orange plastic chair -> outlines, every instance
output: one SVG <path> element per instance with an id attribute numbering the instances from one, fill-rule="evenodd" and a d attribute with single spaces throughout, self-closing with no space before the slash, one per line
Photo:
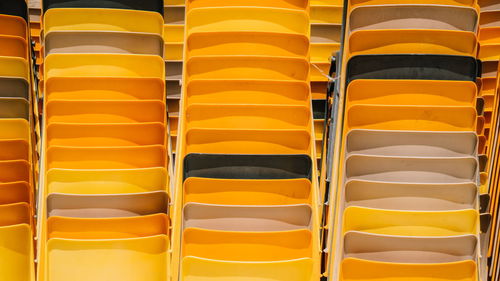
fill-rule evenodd
<path id="1" fill-rule="evenodd" d="M 27 202 L 21 202 L 19 203 L 15 203 L 3 205 L 0 205 L 0 227 L 7 226 L 11 225 L 24 224 L 32 225 L 32 220 L 30 206 Z"/>
<path id="2" fill-rule="evenodd" d="M 0 161 L 0 183 L 15 182 L 20 181 L 31 182 L 31 166 L 29 162 L 25 160 L 10 160 L 8 161 Z"/>
<path id="3" fill-rule="evenodd" d="M 1 16 L 0 14 L 0 34 L 14 36 L 18 36 L 24 39 L 28 38 L 27 37 L 27 24 L 25 20 L 20 17 L 2 14 Z"/>
<path id="4" fill-rule="evenodd" d="M 26 39 L 16 36 L 12 36 L 0 35 L 0 56 L 13 57 L 17 57 L 22 58 L 28 60 L 28 48 L 27 44 Z M 0 23 L 1 25 L 1 20 Z"/>
<path id="5" fill-rule="evenodd" d="M 20 181 L 18 182 L 0 183 L 0 205 L 10 204 L 22 202 L 31 203 L 32 201 L 32 191 L 31 186 L 26 182 L 22 182 Z"/>
<path id="6" fill-rule="evenodd" d="M 13 160 L 23 160 L 30 161 L 30 150 L 31 148 L 26 140 L 18 139 L 0 139 L 0 161 Z"/>

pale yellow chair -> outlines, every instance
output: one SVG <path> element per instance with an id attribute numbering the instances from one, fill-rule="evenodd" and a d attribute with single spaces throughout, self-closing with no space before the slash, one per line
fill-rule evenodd
<path id="1" fill-rule="evenodd" d="M 34 281 L 35 278 L 33 241 L 31 227 L 27 224 L 15 224 L 17 225 L 5 226 L 0 226 L 0 239 L 2 243 L 0 247 L 0 279 L 12 281 Z"/>

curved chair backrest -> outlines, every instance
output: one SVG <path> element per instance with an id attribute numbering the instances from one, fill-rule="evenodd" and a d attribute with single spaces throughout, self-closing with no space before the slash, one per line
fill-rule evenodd
<path id="1" fill-rule="evenodd" d="M 167 178 L 167 174 L 165 168 L 147 168 L 143 169 L 131 169 L 109 170 L 85 170 L 53 169 L 49 170 L 46 175 L 47 182 L 46 189 L 47 194 L 52 193 L 91 195 L 92 194 L 114 194 L 137 193 L 142 193 L 156 191 L 164 191 L 166 186 Z"/>
<path id="2" fill-rule="evenodd" d="M 30 126 L 27 120 L 23 119 L 0 119 L 0 139 L 20 139 L 25 141 L 29 143 L 30 141 Z"/>
<path id="3" fill-rule="evenodd" d="M 283 206 L 241 206 L 213 205 L 194 203 L 189 203 L 184 206 L 183 228 L 199 228 L 224 231 L 286 231 L 300 229 L 309 229 L 311 226 L 311 206 L 306 204 Z"/>
<path id="4" fill-rule="evenodd" d="M 162 15 L 164 11 L 163 0 L 143 0 L 139 1 L 135 0 L 43 0 L 43 9 L 46 13 L 49 9 L 58 8 L 88 8 L 111 9 L 119 9 L 138 10 L 142 10 L 147 11 L 156 12 Z"/>
<path id="5" fill-rule="evenodd" d="M 344 234 L 344 258 L 355 258 L 367 260 L 383 262 L 406 263 L 440 263 L 453 262 L 467 260 L 474 260 L 476 256 L 477 237 L 473 235 L 468 235 L 444 237 L 415 237 L 393 236 L 373 234 L 351 231 Z"/>
<path id="6" fill-rule="evenodd" d="M 47 195 L 47 213 L 48 217 L 57 216 L 83 218 L 99 218 L 130 217 L 148 215 L 158 213 L 166 213 L 168 206 L 168 195 L 161 190 L 156 192 L 130 194 L 108 195 L 75 195 L 54 193 Z"/>
<path id="7" fill-rule="evenodd" d="M 477 189 L 475 183 L 439 184 L 406 183 L 376 182 L 361 180 L 351 180 L 346 183 L 345 188 L 345 206 L 357 206 L 369 208 L 378 208 L 400 210 L 418 210 L 422 211 L 472 209 L 476 207 Z"/>
<path id="8" fill-rule="evenodd" d="M 234 0 L 231 2 L 231 6 L 244 6 L 267 7 L 284 8 L 301 10 L 300 9 L 308 9 L 308 1 L 300 0 L 277 0 L 273 1 L 261 0 Z M 211 7 L 223 7 L 227 6 L 227 2 L 223 0 L 186 0 L 186 5 L 188 9 Z"/>
<path id="9" fill-rule="evenodd" d="M 33 263 L 34 256 L 32 231 L 30 226 L 26 224 L 18 224 L 16 225 L 6 226 L 0 227 L 0 239 L 2 243 L 0 247 L 0 258 L 2 261 L 2 278 L 9 280 L 35 280 L 35 275 Z"/>
<path id="10" fill-rule="evenodd" d="M 52 31 L 45 35 L 45 40 L 44 53 L 46 56 L 52 54 L 89 53 L 114 54 L 138 54 L 163 56 L 163 40 L 161 36 L 157 34 L 151 34 L 135 32 L 101 31 Z"/>
<path id="11" fill-rule="evenodd" d="M 28 32 L 27 27 L 27 23 L 24 19 L 17 16 L 6 15 L 4 14 L 0 14 L 0 34 L 11 36 L 17 36 L 22 38 L 26 40 Z"/>
<path id="12" fill-rule="evenodd" d="M 30 104 L 26 99 L 22 98 L 0 98 L 0 118 L 19 118 L 29 120 L 30 114 Z"/>
<path id="13" fill-rule="evenodd" d="M 30 225 L 32 224 L 32 220 L 31 216 L 32 212 L 28 203 L 24 202 L 19 202 L 15 203 L 3 205 L 0 205 L 0 231 L 4 226 L 9 226 L 21 224 L 25 224 Z"/>
<path id="14" fill-rule="evenodd" d="M 29 101 L 29 85 L 27 80 L 21 78 L 5 77 L 0 77 L 0 97 L 23 98 Z"/>
<path id="15" fill-rule="evenodd" d="M 18 57 L 0 57 L 0 77 L 21 78 L 29 81 L 29 71 L 28 62 L 26 59 Z"/>
<path id="16" fill-rule="evenodd" d="M 29 162 L 25 160 L 10 160 L 8 161 L 0 161 L 0 183 L 13 182 L 21 181 L 31 183 L 31 166 Z"/>
<path id="17" fill-rule="evenodd" d="M 19 182 L 0 183 L 0 205 L 4 205 L 16 203 L 21 202 L 31 203 L 32 201 L 31 195 L 32 191 L 31 190 L 31 186 L 26 182 L 17 181 Z"/>

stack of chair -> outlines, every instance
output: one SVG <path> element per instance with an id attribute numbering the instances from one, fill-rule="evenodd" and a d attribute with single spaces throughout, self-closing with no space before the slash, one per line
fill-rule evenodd
<path id="1" fill-rule="evenodd" d="M 31 80 L 31 58 L 30 37 L 28 31 L 28 13 L 27 4 L 24 0 L 0 1 L 0 280 L 19 281 L 35 281 L 34 264 L 34 242 L 33 238 L 34 230 L 34 161 L 36 157 L 34 151 L 34 136 L 32 132 L 33 118 L 32 113 Z"/>
<path id="2" fill-rule="evenodd" d="M 498 239 L 500 222 L 499 224 L 498 176 L 500 172 L 498 163 L 499 155 L 499 146 L 498 142 L 499 132 L 498 126 L 499 122 L 498 77 L 499 79 L 498 62 L 500 58 L 500 5 L 498 1 L 484 0 L 479 1 L 480 9 L 479 44 L 478 57 L 483 63 L 482 72 L 482 77 L 480 80 L 480 94 L 484 101 L 484 135 L 480 137 L 484 143 L 484 149 L 482 152 L 487 157 L 486 170 L 482 175 L 482 181 L 481 192 L 488 194 L 491 199 L 489 210 L 492 215 L 492 224 L 488 254 L 490 261 L 489 277 L 498 279 L 500 273 L 498 269 L 499 257 L 499 246 Z"/>
<path id="3" fill-rule="evenodd" d="M 331 199 L 335 205 L 331 209 L 330 226 L 339 225 L 337 231 L 329 236 L 331 248 L 329 278 L 342 281 L 365 280 L 478 280 L 480 275 L 485 280 L 484 244 L 480 248 L 478 137 L 476 101 L 478 89 L 475 82 L 478 75 L 479 64 L 476 60 L 478 9 L 475 1 L 449 0 L 349 0 L 344 38 L 341 96 L 337 145 L 336 179 L 338 189 L 332 189 Z"/>
<path id="4" fill-rule="evenodd" d="M 165 0 L 165 5 L 164 9 L 165 13 L 164 38 L 165 42 L 166 83 L 167 95 L 167 106 L 169 130 L 169 135 L 172 147 L 171 147 L 174 158 L 175 156 L 177 137 L 177 129 L 179 121 L 179 107 L 181 95 L 183 60 L 184 34 L 186 0 Z"/>
<path id="5" fill-rule="evenodd" d="M 323 138 L 325 123 L 326 96 L 329 78 L 335 75 L 330 71 L 331 65 L 332 57 L 340 48 L 340 39 L 342 24 L 343 1 L 337 0 L 310 0 L 311 11 L 310 14 L 311 36 L 311 47 L 310 51 L 311 71 L 310 81 L 312 93 L 312 100 L 314 112 L 314 126 L 316 150 L 316 157 L 318 168 L 321 168 L 321 157 L 323 146 Z"/>
<path id="6" fill-rule="evenodd" d="M 313 121 L 309 82 L 309 6 L 307 0 L 236 0 L 232 1 L 210 0 L 193 0 L 187 2 L 184 77 L 177 150 L 175 201 L 173 219 L 173 280 L 260 280 L 291 281 L 319 280 L 320 276 L 320 256 L 317 179 L 314 151 Z"/>
<path id="7" fill-rule="evenodd" d="M 135 1 L 123 0 L 93 1 L 43 0 L 44 66 L 44 102 L 42 179 L 40 195 L 39 222 L 39 262 L 38 273 L 40 281 L 86 280 L 167 281 L 169 261 L 168 178 L 167 174 L 165 92 L 165 73 L 163 55 L 163 3 L 159 0 Z"/>
<path id="8" fill-rule="evenodd" d="M 41 0 L 28 0 L 29 16 L 29 25 L 33 48 L 36 58 L 36 62 L 35 62 L 37 66 L 41 65 L 43 60 L 41 53 Z"/>

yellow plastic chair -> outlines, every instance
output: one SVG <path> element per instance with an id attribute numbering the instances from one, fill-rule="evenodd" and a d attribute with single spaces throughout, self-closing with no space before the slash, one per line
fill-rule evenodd
<path id="1" fill-rule="evenodd" d="M 308 8 L 308 2 L 303 0 L 278 0 L 274 1 L 258 0 L 236 0 L 231 2 L 231 6 L 248 6 L 271 7 L 280 8 L 295 9 L 299 10 Z M 223 7 L 227 6 L 227 2 L 223 0 L 186 0 L 186 5 L 188 9 L 200 8 L 211 7 Z"/>
<path id="2" fill-rule="evenodd" d="M 12 281 L 34 281 L 35 279 L 33 240 L 30 226 L 26 224 L 18 224 L 16 225 L 0 227 L 0 239 L 2 243 L 0 247 L 0 259 L 2 260 L 0 268 L 0 279 Z"/>
<path id="3" fill-rule="evenodd" d="M 169 226 L 167 214 L 154 214 L 145 216 L 116 218 L 78 218 L 56 217 L 50 217 L 47 221 L 47 231 L 48 239 L 56 238 L 71 239 L 119 239 L 145 237 L 159 235 L 167 235 Z"/>
<path id="4" fill-rule="evenodd" d="M 340 50 L 340 44 L 336 43 L 311 43 L 310 46 L 310 58 L 311 62 L 318 63 L 324 62 L 329 63 L 330 63 L 331 59 L 331 57 L 335 55 L 335 51 L 336 52 Z"/>
<path id="5" fill-rule="evenodd" d="M 30 138 L 30 127 L 28 121 L 24 119 L 0 119 L 0 139 L 20 139 L 29 142 Z"/>
<path id="6" fill-rule="evenodd" d="M 0 76 L 7 77 L 16 77 L 25 79 L 29 81 L 29 69 L 27 60 L 23 58 L 17 57 L 0 57 Z"/>
<path id="7" fill-rule="evenodd" d="M 186 110 L 186 117 L 185 121 L 189 128 L 209 128 L 232 129 L 272 129 L 276 130 L 293 129 L 307 129 L 311 117 L 311 113 L 309 108 L 301 106 L 279 106 L 271 105 L 267 106 L 251 105 L 203 105 L 199 104 L 189 106 Z"/>
<path id="8" fill-rule="evenodd" d="M 163 40 L 160 34 L 136 32 L 106 31 L 64 31 L 53 31 L 46 34 L 44 41 L 44 55 L 57 54 L 68 54 L 75 53 L 82 54 L 86 53 L 117 54 L 138 54 L 163 56 Z"/>
<path id="9" fill-rule="evenodd" d="M 463 56 L 474 56 L 476 53 L 477 40 L 474 32 L 458 31 L 428 30 L 361 30 L 351 33 L 349 39 L 349 57 L 360 55 L 379 54 L 403 54 L 407 53 L 418 54 L 437 54 Z"/>
<path id="10" fill-rule="evenodd" d="M 165 42 L 168 43 L 183 43 L 184 41 L 184 25 L 165 24 L 164 26 L 163 37 Z"/>
<path id="11" fill-rule="evenodd" d="M 330 75 L 329 70 L 330 72 L 331 64 L 330 62 L 312 62 L 310 65 L 310 81 L 321 82 L 325 82 L 329 81 L 330 77 L 330 76 L 335 76 L 335 74 L 334 73 Z"/>
<path id="12" fill-rule="evenodd" d="M 6 161 L 0 161 L 0 183 L 13 182 L 21 181 L 30 182 L 31 176 L 31 167 L 29 162 L 25 160 L 10 160 Z"/>
<path id="13" fill-rule="evenodd" d="M 46 156 L 47 170 L 52 168 L 75 169 L 130 169 L 141 168 L 164 167 L 166 154 L 164 145 L 152 145 L 150 146 L 114 147 L 97 147 L 69 147 L 53 146 L 48 148 Z"/>
<path id="14" fill-rule="evenodd" d="M 348 33 L 363 30 L 399 30 L 403 29 L 436 30 L 447 30 L 475 32 L 478 24 L 478 11 L 474 8 L 470 7 L 414 4 L 410 5 L 406 4 L 393 4 L 389 5 L 361 6 L 353 9 L 349 16 L 349 24 Z"/>
<path id="15" fill-rule="evenodd" d="M 184 47 L 183 43 L 165 43 L 164 46 L 164 52 L 163 56 L 165 60 L 178 60 L 182 61 L 183 57 Z"/>
<path id="16" fill-rule="evenodd" d="M 443 237 L 417 237 L 382 235 L 351 231 L 344 234 L 344 258 L 353 258 L 379 262 L 402 263 L 428 263 L 426 264 L 454 262 L 469 260 L 474 260 L 476 256 L 477 237 L 473 235 L 467 235 Z"/>
<path id="17" fill-rule="evenodd" d="M 400 211 L 392 210 L 374 209 L 351 206 L 345 209 L 343 217 L 343 232 L 354 231 L 359 231 L 376 234 L 406 236 L 451 236 L 473 234 L 478 235 L 478 222 L 479 216 L 477 211 L 473 209 L 468 209 L 452 211 Z"/>
<path id="18" fill-rule="evenodd" d="M 47 196 L 47 211 L 48 217 L 56 216 L 60 217 L 83 218 L 106 218 L 129 217 L 134 217 L 154 214 L 159 213 L 167 213 L 168 205 L 168 195 L 162 191 L 128 194 L 104 195 L 79 195 L 52 193 Z"/>
<path id="19" fill-rule="evenodd" d="M 32 220 L 30 206 L 27 202 L 20 202 L 16 203 L 0 205 L 0 227 L 17 225 L 21 224 L 25 224 L 31 226 L 32 224 Z"/>
<path id="20" fill-rule="evenodd" d="M 81 194 L 112 194 L 135 193 L 141 193 L 155 191 L 165 191 L 167 187 L 167 173 L 165 168 L 146 168 L 144 169 L 130 169 L 108 170 L 81 170 L 59 169 L 51 169 L 46 174 L 46 193 Z"/>
<path id="21" fill-rule="evenodd" d="M 0 14 L 0 34 L 14 36 L 18 36 L 24 39 L 28 38 L 27 37 L 27 24 L 25 20 L 23 18 L 15 16 L 7 15 L 2 14 L 1 16 Z"/>
<path id="22" fill-rule="evenodd" d="M 355 105 L 348 108 L 346 121 L 344 129 L 346 131 L 353 129 L 392 130 L 438 131 L 474 131 L 476 127 L 476 110 L 472 107 L 448 107 L 426 106 L 396 106 L 374 105 Z"/>
<path id="23" fill-rule="evenodd" d="M 302 258 L 310 258 L 312 253 L 312 234 L 310 230 L 303 230 L 269 232 L 219 231 L 208 230 L 196 228 L 188 228 L 183 231 L 182 250 L 182 257 L 193 256 L 215 260 L 238 261 L 283 261 Z"/>
<path id="24" fill-rule="evenodd" d="M 277 131 L 265 130 L 243 130 L 233 129 L 229 130 L 196 128 L 186 131 L 185 153 L 205 153 L 252 154 L 307 154 L 310 152 L 311 140 L 310 134 L 305 130 L 281 130 Z"/>
<path id="25" fill-rule="evenodd" d="M 477 281 L 477 264 L 473 261 L 464 261 L 448 263 L 422 264 L 389 263 L 379 262 L 367 261 L 359 259 L 349 258 L 342 261 L 340 277 L 340 281 L 364 281 L 373 280 L 382 281 L 397 280 L 434 281 L 450 281 L 454 280 L 469 281 Z"/>
<path id="26" fill-rule="evenodd" d="M 46 120 L 47 124 L 52 123 L 70 123 L 74 124 L 89 123 L 95 124 L 100 123 L 132 123 L 155 122 L 164 123 L 166 116 L 165 103 L 158 101 L 51 101 L 46 104 Z"/>
<path id="27" fill-rule="evenodd" d="M 498 43 L 491 44 L 485 43 L 480 43 L 478 55 L 478 58 L 485 61 L 497 61 L 498 59 L 498 55 L 500 52 L 500 42 Z"/>
<path id="28" fill-rule="evenodd" d="M 225 80 L 229 79 L 250 80 L 281 80 L 302 81 L 307 80 L 308 76 L 309 62 L 304 58 L 282 57 L 266 57 L 244 56 L 232 56 L 212 57 L 193 57 L 187 60 L 186 73 L 189 80 L 208 79 L 220 79 Z"/>
<path id="29" fill-rule="evenodd" d="M 346 144 L 345 151 L 347 155 L 352 154 L 374 155 L 381 156 L 396 156 L 419 157 L 464 157 L 477 155 L 478 138 L 474 132 L 429 132 L 407 131 L 364 130 L 355 129 L 350 131 L 346 137 Z"/>
<path id="30" fill-rule="evenodd" d="M 477 175 L 478 162 L 476 157 L 471 156 L 465 157 L 410 157 L 382 156 L 354 155 L 347 156 L 345 163 L 346 170 L 345 175 L 347 180 L 353 179 L 388 182 L 415 183 L 466 183 L 475 182 Z"/>
<path id="31" fill-rule="evenodd" d="M 479 36 L 478 41 L 479 39 L 480 44 L 484 44 L 486 45 L 490 44 L 492 45 L 500 43 L 500 26 L 495 26 L 491 27 L 485 27 L 480 29 L 479 32 Z"/>
<path id="32" fill-rule="evenodd" d="M 163 79 L 151 78 L 132 78 L 128 77 L 124 78 L 98 77 L 54 77 L 45 82 L 45 96 L 48 102 L 55 100 L 156 100 L 163 101 L 165 98 L 165 87 Z"/>
<path id="33" fill-rule="evenodd" d="M 13 160 L 23 160 L 30 161 L 30 152 L 31 148 L 28 142 L 24 140 L 20 139 L 8 139 L 4 140 L 0 139 L 0 161 Z"/>
<path id="34" fill-rule="evenodd" d="M 199 178 L 191 177 L 184 181 L 184 203 L 195 202 L 209 204 L 232 205 L 283 205 L 306 204 L 311 202 L 311 182 L 306 179 L 272 180 L 254 180 L 222 179 Z"/>
<path id="35" fill-rule="evenodd" d="M 15 57 L 22 58 L 28 60 L 28 48 L 27 43 L 25 38 L 16 36 L 8 36 L 2 34 L 0 37 L 0 56 L 9 57 Z M 1 19 L 0 22 L 1 25 Z"/>
<path id="36" fill-rule="evenodd" d="M 347 93 L 347 103 L 350 105 L 360 104 L 387 105 L 424 105 L 447 106 L 469 106 L 474 107 L 478 93 L 477 87 L 474 82 L 466 81 L 444 81 L 422 80 L 390 80 L 360 79 L 349 82 Z"/>
<path id="37" fill-rule="evenodd" d="M 163 29 L 163 19 L 161 15 L 155 12 L 120 9 L 67 8 L 59 8 L 57 9 L 50 9 L 45 12 L 43 20 L 43 27 L 45 34 L 54 31 L 68 30 L 75 31 L 91 30 L 96 31 L 124 31 L 133 32 L 156 33 L 162 35 Z M 130 20 L 132 18 L 135 20 Z"/>
<path id="38" fill-rule="evenodd" d="M 375 182 L 359 180 L 353 180 L 347 182 L 345 186 L 345 206 L 356 206 L 370 208 L 381 208 L 397 210 L 431 211 L 446 210 L 473 209 L 476 205 L 477 187 L 474 183 L 446 184 L 430 184 L 408 183 Z"/>
<path id="39" fill-rule="evenodd" d="M 31 203 L 32 201 L 32 193 L 31 186 L 26 182 L 13 182 L 9 183 L 0 183 L 0 205 L 10 204 L 22 202 Z"/>
<path id="40" fill-rule="evenodd" d="M 11 118 L 15 119 L 16 118 L 29 120 L 30 114 L 30 104 L 26 99 L 22 98 L 0 98 L 0 118 Z"/>
<path id="41" fill-rule="evenodd" d="M 273 56 L 294 57 L 302 58 L 307 57 L 309 49 L 309 41 L 306 35 L 301 34 L 279 33 L 275 34 L 267 32 L 244 32 L 238 31 L 236 32 L 198 32 L 190 34 L 186 42 L 187 50 L 189 57 L 202 56 L 214 56 L 237 55 Z"/>
<path id="42" fill-rule="evenodd" d="M 50 123 L 46 130 L 46 141 L 47 146 L 84 146 L 88 147 L 93 146 L 129 146 L 152 145 L 161 145 L 165 144 L 165 126 L 159 122 L 157 123 L 102 124 L 80 124 Z"/>
<path id="43" fill-rule="evenodd" d="M 251 232 L 258 231 L 288 231 L 300 229 L 310 229 L 312 221 L 312 211 L 311 206 L 306 204 L 294 205 L 270 206 L 252 206 L 222 205 L 214 205 L 195 203 L 187 203 L 183 209 L 183 228 L 198 228 L 223 231 L 247 231 Z"/>
<path id="44" fill-rule="evenodd" d="M 52 238 L 47 242 L 47 261 L 46 280 L 55 281 L 64 281 L 70 278 L 74 281 L 85 281 L 91 279 L 95 281 L 119 280 L 124 281 L 138 281 L 142 280 L 159 281 L 167 281 L 168 252 L 168 237 L 163 235 L 126 239 L 85 240 Z"/>
<path id="45" fill-rule="evenodd" d="M 310 11 L 311 23 L 326 23 L 341 24 L 342 22 L 343 10 L 342 5 L 337 6 L 331 5 L 312 5 Z"/>
<path id="46" fill-rule="evenodd" d="M 44 64 L 44 79 L 48 80 L 55 77 L 138 77 L 159 78 L 163 80 L 165 76 L 164 61 L 160 56 L 145 55 L 117 54 L 53 54 L 46 57 Z"/>
<path id="47" fill-rule="evenodd" d="M 313 260 L 309 258 L 305 258 L 288 261 L 266 262 L 247 262 L 221 261 L 191 257 L 185 257 L 182 259 L 181 274 L 182 281 L 198 281 L 216 279 L 219 281 L 307 281 L 317 280 L 320 276 L 314 276 Z"/>
<path id="48" fill-rule="evenodd" d="M 232 104 L 277 104 L 300 105 L 309 106 L 310 99 L 309 95 L 309 84 L 303 81 L 255 81 L 233 80 L 194 80 L 187 83 L 185 97 L 187 104 L 205 103 Z M 326 86 L 324 91 L 326 94 Z"/>
<path id="49" fill-rule="evenodd" d="M 271 33 L 296 33 L 308 36 L 310 32 L 309 23 L 309 19 L 305 11 L 262 7 L 217 7 L 213 8 L 199 8 L 188 11 L 187 16 L 191 19 L 186 22 L 187 34 L 188 36 L 194 33 L 203 32 L 246 32 L 255 31 L 260 32 L 265 31 Z"/>

